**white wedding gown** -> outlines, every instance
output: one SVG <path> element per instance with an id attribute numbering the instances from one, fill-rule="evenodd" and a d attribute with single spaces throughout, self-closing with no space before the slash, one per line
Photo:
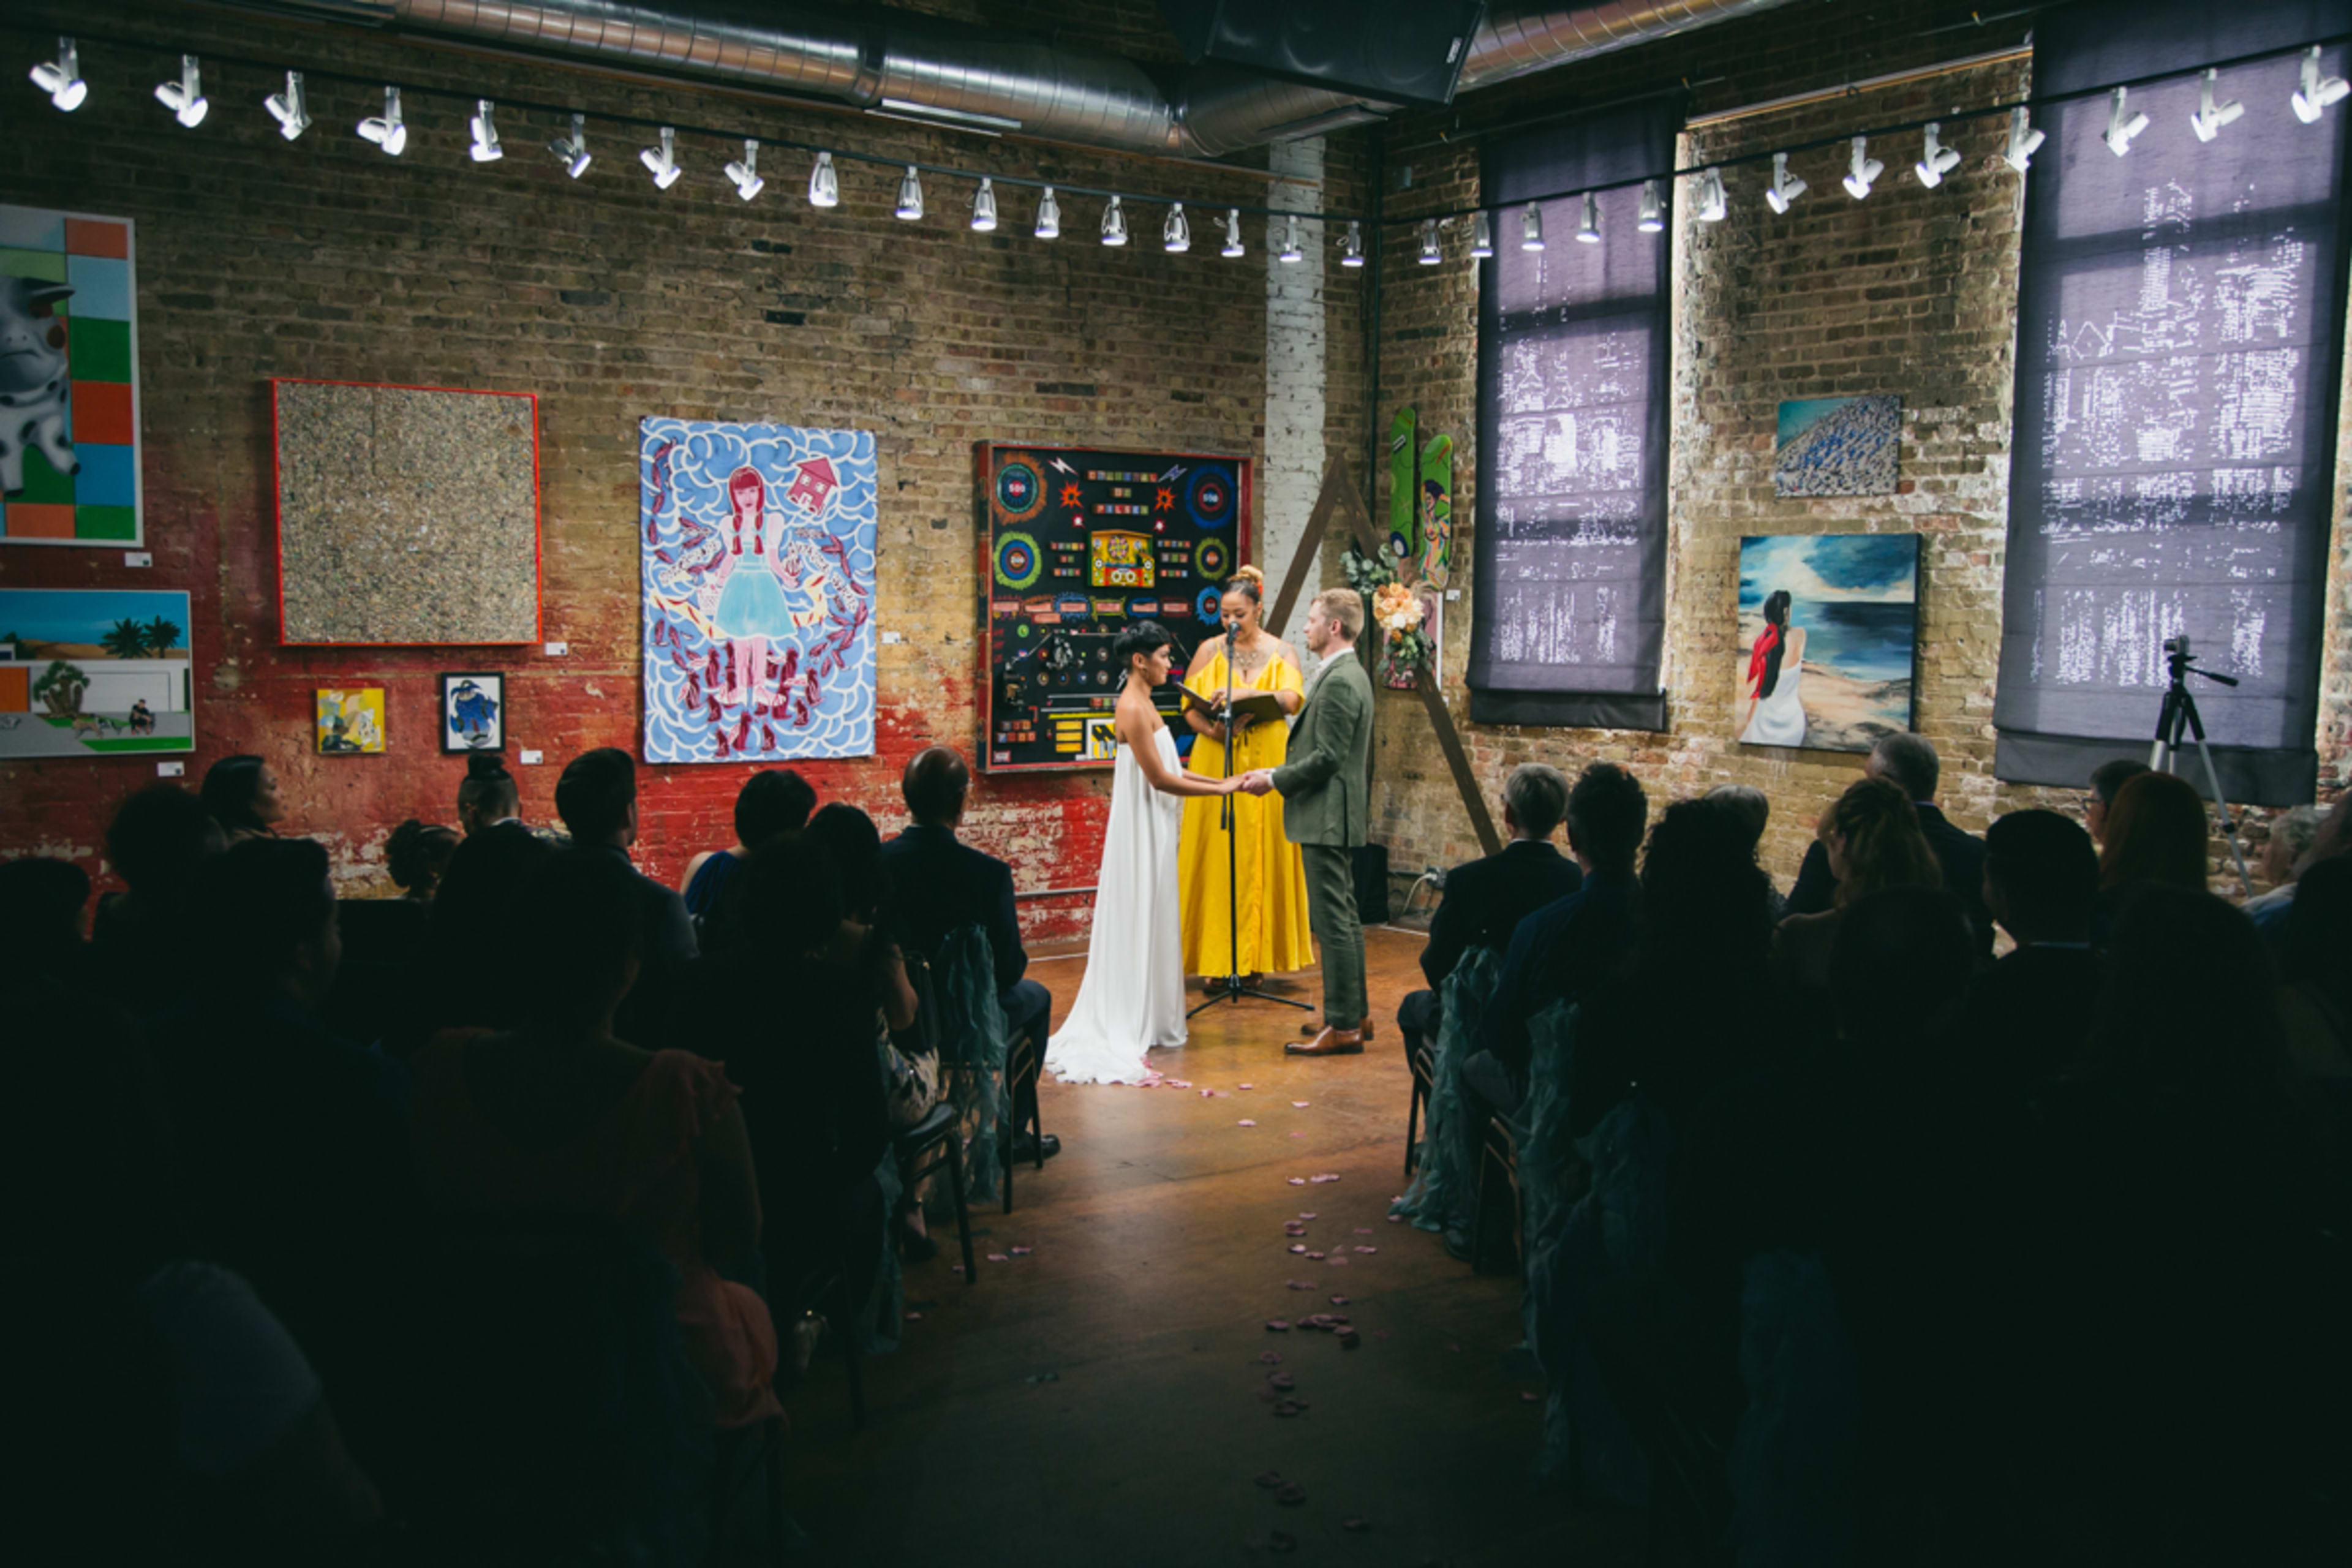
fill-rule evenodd
<path id="1" fill-rule="evenodd" d="M 1800 694 L 1802 669 L 1801 660 L 1786 662 L 1779 673 L 1773 691 L 1757 703 L 1747 727 L 1738 737 L 1739 743 L 1791 747 L 1802 747 L 1807 732 L 1807 721 Z"/>
<path id="2" fill-rule="evenodd" d="M 1087 967 L 1076 1001 L 1062 1027 L 1049 1041 L 1044 1065 L 1063 1082 L 1135 1084 L 1156 1076 L 1144 1058 L 1151 1047 L 1181 1046 L 1186 1042 L 1178 868 L 1182 799 L 1154 789 L 1133 749 L 1122 744 L 1115 763 L 1109 818 L 1099 870 Z M 1172 737 L 1164 727 L 1155 731 L 1154 743 L 1171 772 L 1182 769 Z"/>

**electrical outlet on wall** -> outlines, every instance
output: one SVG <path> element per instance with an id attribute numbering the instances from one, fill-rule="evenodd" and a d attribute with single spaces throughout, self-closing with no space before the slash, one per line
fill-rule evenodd
<path id="1" fill-rule="evenodd" d="M 185 773 L 185 763 L 179 761 L 162 761 L 157 763 L 157 776 L 163 778 L 175 778 L 184 777 Z"/>
<path id="2" fill-rule="evenodd" d="M 152 552 L 143 551 L 132 551 L 125 552 L 124 563 L 126 567 L 136 568 L 148 568 L 152 566 Z"/>
<path id="3" fill-rule="evenodd" d="M 550 658 L 562 658 L 568 656 L 568 643 L 563 641 L 551 641 L 543 644 L 543 656 Z"/>
<path id="4" fill-rule="evenodd" d="M 520 762 L 525 765 L 541 765 L 543 762 L 543 751 L 526 749 L 520 752 Z"/>

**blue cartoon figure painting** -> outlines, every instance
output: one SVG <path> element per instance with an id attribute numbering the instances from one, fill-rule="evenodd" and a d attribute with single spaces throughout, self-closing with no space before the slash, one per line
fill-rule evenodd
<path id="1" fill-rule="evenodd" d="M 874 444 L 871 433 L 649 419 L 641 426 L 646 760 L 655 762 L 747 761 L 872 754 L 874 712 L 873 587 L 876 496 Z"/>
<path id="2" fill-rule="evenodd" d="M 446 749 L 456 751 L 495 750 L 502 745 L 503 727 L 500 719 L 502 702 L 495 686 L 498 678 L 465 676 L 447 681 L 445 699 Z"/>

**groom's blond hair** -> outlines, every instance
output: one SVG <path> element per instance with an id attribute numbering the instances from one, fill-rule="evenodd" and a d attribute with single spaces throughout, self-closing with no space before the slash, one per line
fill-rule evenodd
<path id="1" fill-rule="evenodd" d="M 1350 588 L 1332 588 L 1320 592 L 1312 602 L 1312 606 L 1335 622 L 1351 641 L 1359 636 L 1364 624 L 1364 609 L 1361 595 Z"/>

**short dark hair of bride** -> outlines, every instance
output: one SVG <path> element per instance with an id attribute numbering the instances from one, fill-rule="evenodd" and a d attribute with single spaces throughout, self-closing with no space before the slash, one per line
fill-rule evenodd
<path id="1" fill-rule="evenodd" d="M 1121 629 L 1113 639 L 1111 650 L 1115 661 L 1121 670 L 1130 668 L 1130 661 L 1136 655 L 1148 655 L 1172 644 L 1173 637 L 1160 623 L 1151 620 L 1141 620 Z"/>

